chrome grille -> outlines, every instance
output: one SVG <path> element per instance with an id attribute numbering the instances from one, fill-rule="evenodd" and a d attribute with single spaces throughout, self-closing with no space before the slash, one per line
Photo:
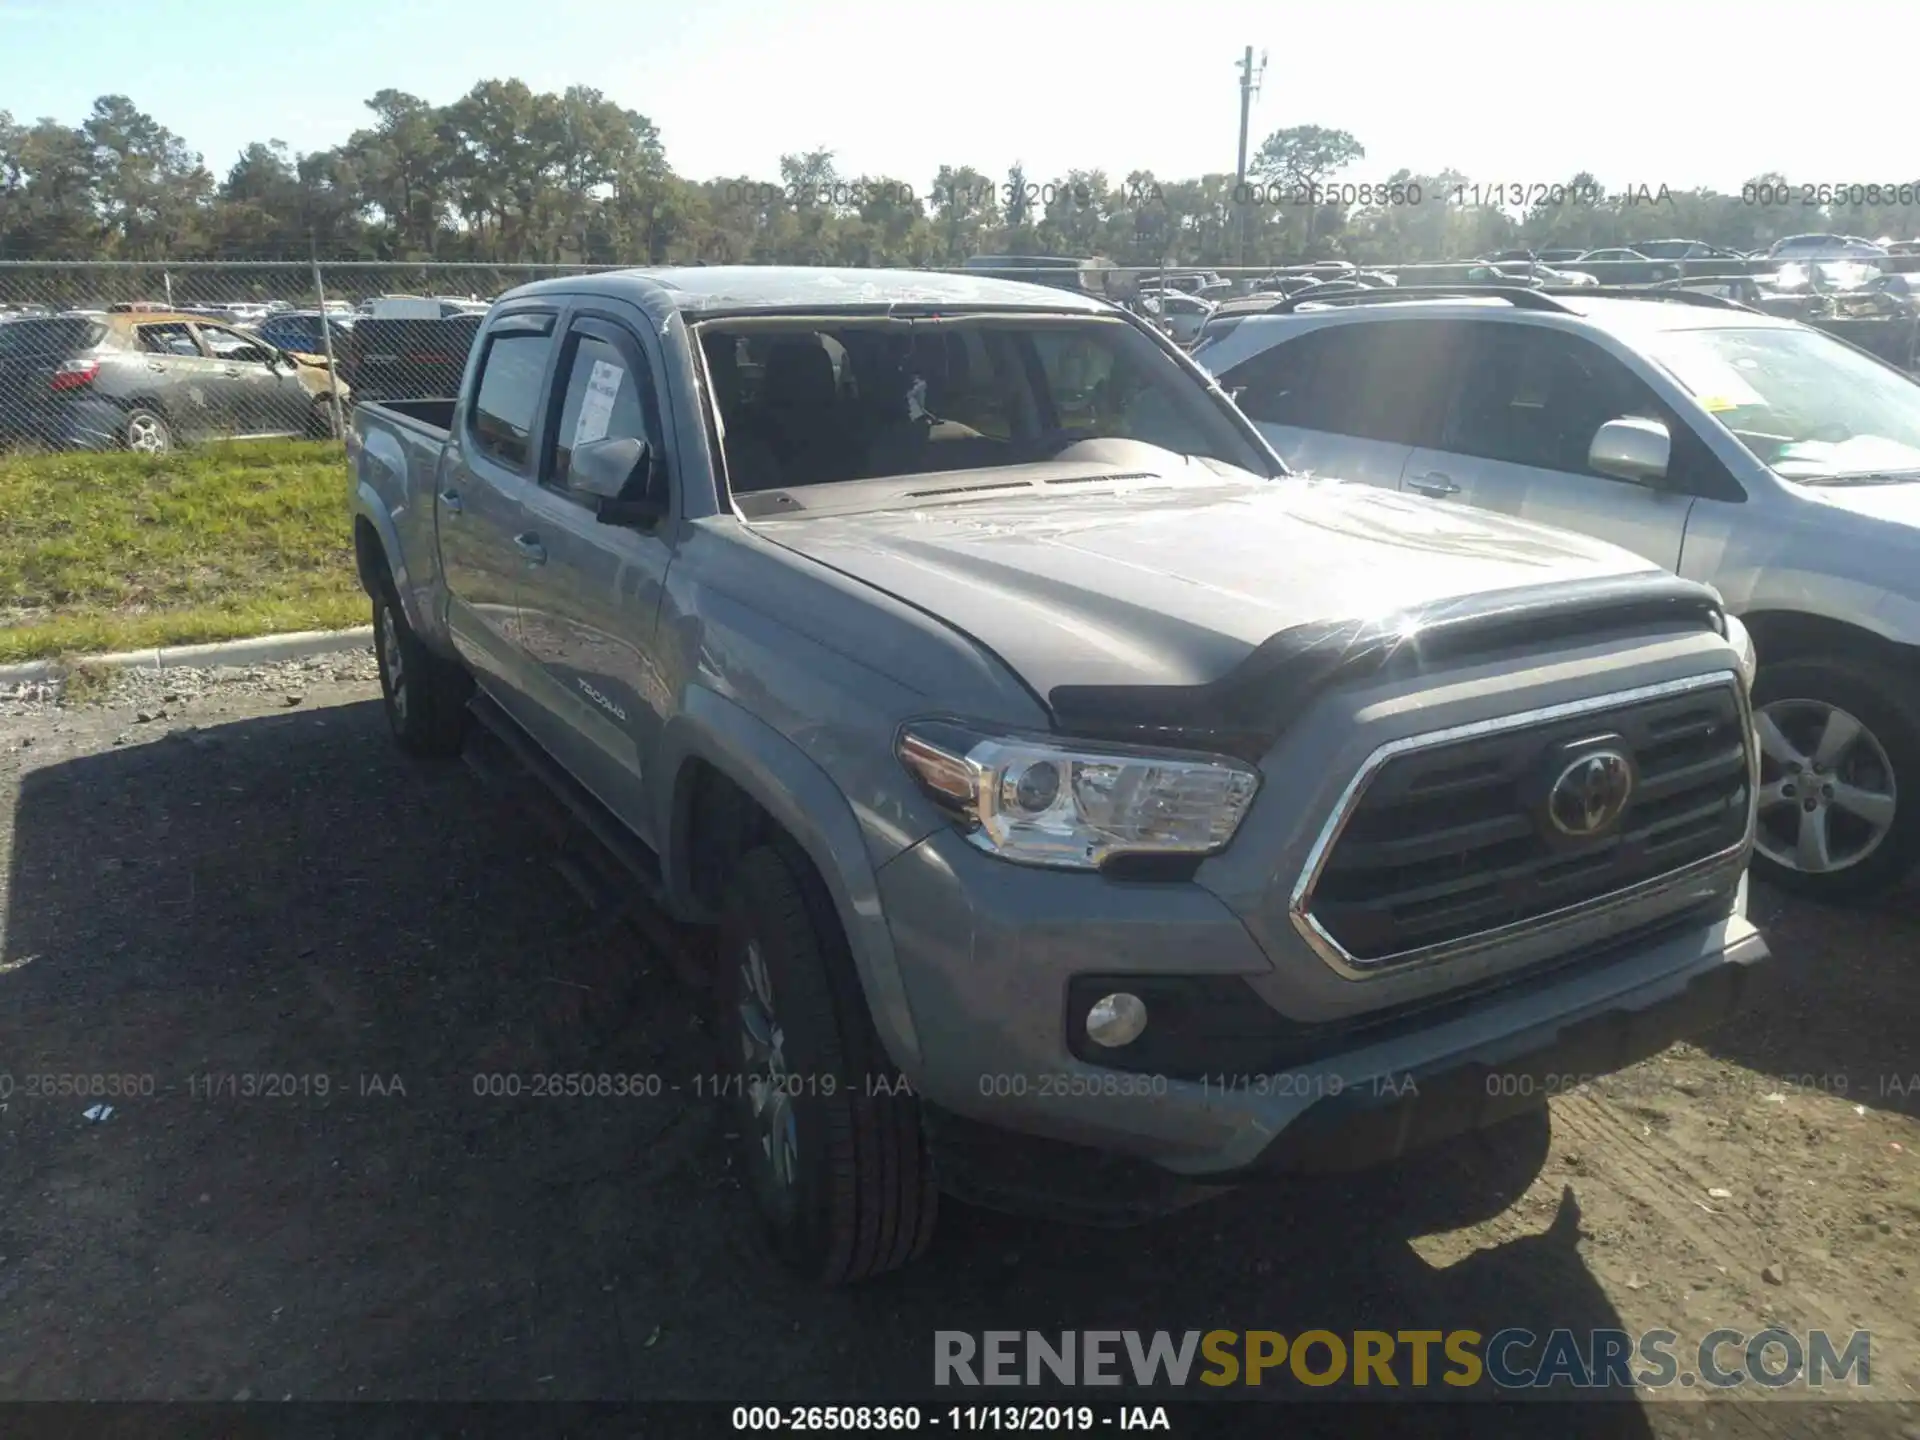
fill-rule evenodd
<path id="1" fill-rule="evenodd" d="M 1509 929 L 1524 928 L 1732 856 L 1746 845 L 1751 827 L 1753 771 L 1751 721 L 1732 674 L 1630 692 L 1387 745 L 1370 758 L 1321 836 L 1292 905 L 1295 922 L 1317 947 L 1333 946 L 1338 960 L 1360 968 L 1435 958 Z M 1631 757 L 1633 788 L 1617 818 L 1590 837 L 1561 834 L 1547 816 L 1547 794 L 1567 762 L 1603 748 Z"/>

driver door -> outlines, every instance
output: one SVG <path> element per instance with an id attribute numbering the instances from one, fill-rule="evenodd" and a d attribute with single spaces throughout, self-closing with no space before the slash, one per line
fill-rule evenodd
<path id="1" fill-rule="evenodd" d="M 1581 533 L 1624 547 L 1669 570 L 1678 571 L 1687 521 L 1699 489 L 1691 467 L 1706 456 L 1702 442 L 1621 361 L 1584 338 L 1534 324 L 1479 323 L 1437 445 L 1414 449 L 1404 467 L 1403 488 Z M 1658 420 L 1667 426 L 1673 447 L 1667 483 L 1649 485 L 1608 476 L 1591 468 L 1587 456 L 1596 431 L 1607 421 L 1632 416 Z"/>
<path id="2" fill-rule="evenodd" d="M 202 323 L 198 328 L 210 356 L 215 362 L 216 404 L 225 411 L 233 435 L 303 434 L 310 403 L 291 366 L 271 365 L 272 350 L 264 340 L 224 326 Z"/>
<path id="3" fill-rule="evenodd" d="M 664 474 L 672 452 L 659 399 L 661 364 L 642 314 L 622 315 L 608 308 L 575 316 L 563 337 L 537 485 L 526 492 L 527 537 L 540 556 L 520 582 L 520 637 L 532 663 L 537 739 L 635 832 L 651 843 L 651 819 L 642 783 L 644 766 L 655 749 L 669 690 L 658 664 L 656 626 L 672 551 L 670 519 L 649 530 L 600 520 L 594 498 L 569 486 L 572 447 L 612 438 L 644 440 Z"/>

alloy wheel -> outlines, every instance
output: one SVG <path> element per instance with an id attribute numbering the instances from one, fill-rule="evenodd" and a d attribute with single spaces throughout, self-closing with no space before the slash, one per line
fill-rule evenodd
<path id="1" fill-rule="evenodd" d="M 385 673 L 387 697 L 396 725 L 404 725 L 407 718 L 407 677 L 399 630 L 392 602 L 382 604 L 380 612 L 380 656 Z"/>
<path id="2" fill-rule="evenodd" d="M 1883 744 L 1856 716 L 1834 705 L 1810 699 L 1776 700 L 1760 708 L 1755 717 L 1762 766 L 1755 847 L 1775 865 L 1808 874 L 1827 874 L 1855 867 L 1877 851 L 1892 828 L 1896 806 L 1896 776 Z"/>
<path id="3" fill-rule="evenodd" d="M 136 414 L 127 423 L 126 443 L 129 450 L 146 454 L 163 454 L 168 448 L 167 438 L 164 427 L 156 417 L 144 414 Z"/>
<path id="4" fill-rule="evenodd" d="M 785 1035 L 776 1013 L 770 980 L 758 940 L 748 939 L 740 963 L 738 1015 L 744 1102 L 749 1130 L 749 1149 L 757 1180 L 768 1202 L 783 1210 L 791 1206 L 799 1168 L 798 1131 L 790 1069 L 785 1048 Z"/>

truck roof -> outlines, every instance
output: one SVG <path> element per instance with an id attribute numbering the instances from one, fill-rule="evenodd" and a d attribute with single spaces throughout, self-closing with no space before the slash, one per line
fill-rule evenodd
<path id="1" fill-rule="evenodd" d="M 926 304 L 1101 313 L 1112 309 L 1104 300 L 1060 288 L 978 275 L 900 270 L 786 266 L 715 266 L 632 269 L 542 280 L 514 289 L 507 298 L 543 293 L 608 294 L 642 303 L 663 300 L 682 311 L 711 314 L 804 309 Z"/>

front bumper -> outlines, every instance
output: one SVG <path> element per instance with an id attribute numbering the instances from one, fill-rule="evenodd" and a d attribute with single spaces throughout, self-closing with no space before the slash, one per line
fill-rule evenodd
<path id="1" fill-rule="evenodd" d="M 1076 976 L 1245 975 L 1270 994 L 1274 968 L 1232 911 L 1199 885 L 1134 883 L 1005 865 L 943 831 L 882 866 L 878 882 L 923 1052 L 909 1077 L 920 1094 L 957 1129 L 987 1127 L 1137 1160 L 1201 1184 L 1230 1183 L 1260 1172 L 1327 1169 L 1377 1162 L 1543 1102 L 1551 1090 L 1634 1062 L 1728 1013 L 1747 968 L 1766 957 L 1766 945 L 1744 914 L 1744 883 L 1728 875 L 1717 904 L 1672 918 L 1657 928 L 1563 956 L 1551 969 L 1435 1007 L 1430 1016 L 1377 1029 L 1358 1026 L 1340 1046 L 1319 1044 L 1278 1072 L 1180 1078 L 1088 1063 L 1069 1047 L 1067 995 Z"/>

